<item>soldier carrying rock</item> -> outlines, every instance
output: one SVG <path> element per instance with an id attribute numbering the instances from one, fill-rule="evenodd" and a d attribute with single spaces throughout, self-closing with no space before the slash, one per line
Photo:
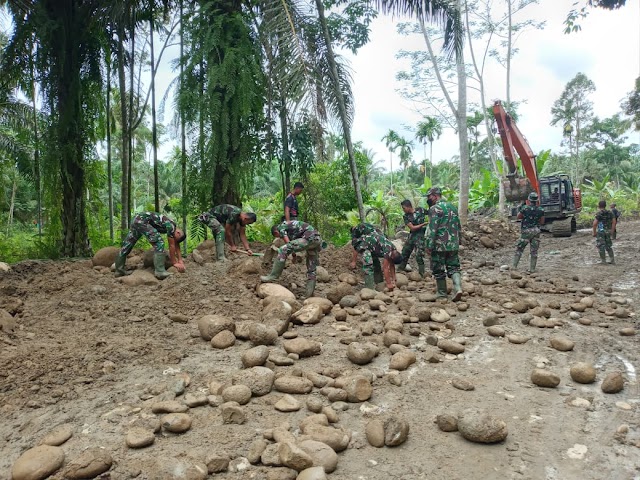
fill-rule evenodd
<path id="1" fill-rule="evenodd" d="M 154 258 L 155 276 L 159 279 L 164 279 L 171 275 L 165 268 L 165 258 L 164 243 L 161 234 L 167 233 L 170 258 L 172 265 L 182 272 L 186 271 L 184 265 L 178 245 L 185 240 L 186 236 L 181 229 L 177 228 L 175 222 L 164 215 L 154 212 L 146 212 L 135 215 L 129 231 L 124 241 L 120 252 L 115 261 L 115 276 L 119 277 L 127 275 L 125 268 L 127 256 L 143 234 L 154 248 Z"/>
<path id="2" fill-rule="evenodd" d="M 287 256 L 296 252 L 306 251 L 307 281 L 305 294 L 307 298 L 313 296 L 316 284 L 316 273 L 319 253 L 323 246 L 323 242 L 319 233 L 314 227 L 307 223 L 295 220 L 290 222 L 285 221 L 273 226 L 271 230 L 273 236 L 277 238 L 281 238 L 285 241 L 285 245 L 279 248 L 277 257 L 273 264 L 271 273 L 267 276 L 261 276 L 261 282 L 271 282 L 279 278 L 284 268 Z"/>
<path id="3" fill-rule="evenodd" d="M 517 218 L 521 220 L 521 234 L 516 246 L 516 251 L 513 259 L 512 268 L 517 268 L 519 262 L 522 254 L 527 244 L 530 244 L 530 267 L 529 272 L 534 273 L 536 268 L 541 231 L 540 227 L 545 221 L 543 208 L 538 205 L 538 194 L 535 192 L 531 192 L 528 197 L 527 204 L 521 205 Z"/>
<path id="4" fill-rule="evenodd" d="M 248 212 L 244 212 L 237 206 L 226 204 L 222 204 L 212 208 L 210 211 L 202 213 L 198 216 L 198 220 L 206 225 L 211 229 L 215 238 L 217 261 L 225 261 L 224 244 L 225 238 L 232 252 L 238 251 L 233 238 L 233 232 L 236 227 L 239 228 L 239 232 L 240 238 L 245 249 L 250 256 L 253 253 L 250 248 L 246 237 L 245 230 L 246 225 L 254 223 L 257 217 L 255 213 Z"/>
<path id="5" fill-rule="evenodd" d="M 375 279 L 374 272 L 382 270 L 382 272 L 387 288 L 391 289 L 395 288 L 396 277 L 395 274 L 395 265 L 403 262 L 403 257 L 401 253 L 397 251 L 396 247 L 386 236 L 379 232 L 374 230 L 374 231 L 352 239 L 352 245 L 355 251 L 362 255 L 363 265 L 363 269 L 365 276 L 365 288 L 375 288 Z M 383 264 L 381 268 L 379 259 L 383 258 Z"/>
<path id="6" fill-rule="evenodd" d="M 430 207 L 428 212 L 429 218 L 429 224 L 425 236 L 425 244 L 427 253 L 431 255 L 431 266 L 433 275 L 436 280 L 438 297 L 447 297 L 447 291 L 446 278 L 447 274 L 451 277 L 454 288 L 453 301 L 459 301 L 462 296 L 460 265 L 458 253 L 461 230 L 461 226 L 457 210 L 453 205 L 443 199 L 441 189 L 433 186 L 427 193 L 427 200 Z"/>
<path id="7" fill-rule="evenodd" d="M 403 217 L 404 223 L 410 230 L 408 238 L 403 248 L 402 253 L 404 260 L 398 267 L 398 270 L 405 271 L 407 264 L 414 249 L 416 250 L 416 261 L 418 265 L 418 271 L 421 277 L 425 275 L 424 252 L 424 237 L 428 221 L 426 219 L 427 212 L 421 207 L 414 208 L 410 200 L 406 199 L 400 203 L 404 213 Z"/>

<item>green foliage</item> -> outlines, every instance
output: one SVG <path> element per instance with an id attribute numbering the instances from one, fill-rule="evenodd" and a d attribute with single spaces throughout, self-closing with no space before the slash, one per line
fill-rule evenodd
<path id="1" fill-rule="evenodd" d="M 494 207 L 498 204 L 499 196 L 499 188 L 498 181 L 492 173 L 488 170 L 482 170 L 482 178 L 475 181 L 470 188 L 469 197 L 469 206 L 470 210 L 479 210 Z"/>

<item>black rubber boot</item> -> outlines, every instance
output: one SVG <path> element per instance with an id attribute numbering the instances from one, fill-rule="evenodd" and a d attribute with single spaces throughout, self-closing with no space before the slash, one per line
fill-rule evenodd
<path id="1" fill-rule="evenodd" d="M 165 268 L 165 261 L 166 257 L 165 253 L 154 253 L 154 266 L 155 270 L 154 274 L 157 279 L 162 280 L 168 278 L 172 273 L 167 272 Z"/>
<path id="2" fill-rule="evenodd" d="M 446 298 L 448 297 L 447 290 L 446 278 L 442 279 L 436 279 L 436 283 L 437 289 L 436 294 L 437 298 Z"/>

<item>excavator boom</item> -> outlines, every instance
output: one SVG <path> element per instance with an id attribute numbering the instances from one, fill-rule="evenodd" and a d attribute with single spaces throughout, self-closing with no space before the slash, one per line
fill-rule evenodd
<path id="1" fill-rule="evenodd" d="M 507 179 L 504 183 L 505 194 L 508 201 L 520 201 L 525 200 L 530 192 L 534 191 L 540 194 L 540 187 L 534 154 L 512 117 L 507 113 L 502 105 L 501 101 L 496 100 L 493 107 L 493 113 L 501 139 L 505 158 L 509 170 L 507 175 Z M 520 159 L 526 178 L 518 175 L 516 154 Z"/>

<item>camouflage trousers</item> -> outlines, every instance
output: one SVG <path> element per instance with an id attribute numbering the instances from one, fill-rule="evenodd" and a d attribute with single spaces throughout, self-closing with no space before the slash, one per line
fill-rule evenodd
<path id="1" fill-rule="evenodd" d="M 416 261 L 419 266 L 423 266 L 424 264 L 425 238 L 423 233 L 420 235 L 410 235 L 407 240 L 402 250 L 402 255 L 406 262 L 408 263 L 410 256 L 415 248 L 416 252 Z"/>
<path id="2" fill-rule="evenodd" d="M 383 276 L 381 264 L 379 258 L 373 256 L 369 250 L 367 250 L 362 253 L 363 269 L 364 275 L 374 275 L 374 280 L 377 284 L 383 280 Z"/>
<path id="3" fill-rule="evenodd" d="M 213 216 L 208 220 L 207 224 L 210 228 L 217 243 L 219 241 L 224 241 L 224 233 L 225 231 L 223 225 Z"/>
<path id="4" fill-rule="evenodd" d="M 611 236 L 609 232 L 597 232 L 596 239 L 596 246 L 599 251 L 603 253 L 606 251 L 612 250 L 612 241 Z"/>
<path id="5" fill-rule="evenodd" d="M 433 277 L 437 280 L 446 278 L 448 274 L 450 278 L 452 274 L 460 272 L 460 263 L 458 253 L 457 249 L 456 251 L 431 251 L 431 266 Z"/>
<path id="6" fill-rule="evenodd" d="M 540 228 L 532 228 L 530 229 L 526 229 L 521 231 L 521 235 L 516 245 L 516 253 L 521 255 L 524 251 L 527 245 L 530 244 L 530 258 L 537 258 L 540 242 Z"/>
<path id="7" fill-rule="evenodd" d="M 134 217 L 134 218 L 129 231 L 122 245 L 120 255 L 126 257 L 131 251 L 141 236 L 144 235 L 153 247 L 156 253 L 164 253 L 164 242 L 160 233 L 152 226 L 148 223 L 144 222 L 139 216 Z"/>
<path id="8" fill-rule="evenodd" d="M 316 273 L 319 260 L 319 253 L 322 247 L 322 240 L 320 236 L 316 236 L 307 240 L 302 238 L 293 240 L 278 249 L 278 260 L 284 262 L 289 254 L 306 251 L 306 256 L 307 276 L 308 280 L 316 280 Z"/>

